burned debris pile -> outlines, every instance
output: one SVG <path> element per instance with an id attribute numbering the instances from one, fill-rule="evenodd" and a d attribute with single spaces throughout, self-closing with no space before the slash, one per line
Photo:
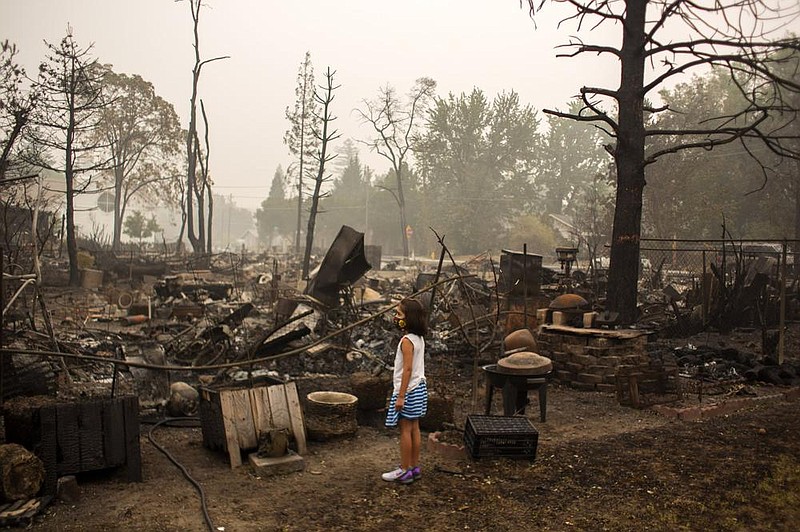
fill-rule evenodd
<path id="1" fill-rule="evenodd" d="M 742 274 L 741 287 L 756 286 L 756 296 L 743 289 L 706 292 L 695 280 L 684 283 L 663 268 L 642 279 L 642 319 L 635 327 L 619 327 L 615 314 L 604 310 L 597 277 L 545 266 L 542 256 L 504 250 L 498 261 L 487 253 L 464 260 L 451 257 L 444 245 L 441 260 L 379 259 L 371 265 L 360 233 L 344 227 L 307 279 L 300 279 L 297 259 L 290 255 L 221 255 L 192 260 L 170 256 L 126 261 L 99 254 L 92 262 L 93 270 L 79 289 L 48 285 L 47 279 L 26 288 L 22 279 L 6 275 L 2 294 L 14 294 L 14 300 L 3 304 L 1 394 L 5 407 L 7 441 L 42 449 L 29 435 L 62 449 L 61 435 L 88 442 L 69 466 L 63 451 L 44 456 L 44 496 L 54 496 L 58 476 L 94 469 L 125 468 L 131 481 L 140 477 L 138 421 L 180 417 L 199 418 L 205 447 L 227 453 L 232 467 L 248 462 L 262 475 L 299 470 L 308 439 L 330 439 L 350 435 L 359 424 L 382 425 L 399 331 L 391 321 L 394 305 L 413 294 L 429 311 L 431 327 L 426 342 L 429 409 L 422 429 L 432 432 L 455 426 L 457 402 L 462 410 L 491 412 L 493 387 L 502 390 L 504 414 L 524 414 L 529 391 L 539 390 L 541 422 L 546 422 L 546 386 L 556 384 L 586 391 L 615 393 L 622 404 L 638 407 L 715 393 L 715 389 L 748 393 L 746 385 L 800 386 L 800 368 L 795 361 L 777 360 L 773 330 L 774 290 L 764 267 Z M 700 320 L 706 328 L 737 313 L 743 305 L 753 311 L 745 325 L 764 324 L 761 351 L 686 345 L 674 349 L 677 326 Z M 500 378 L 486 370 L 516 356 L 547 361 L 545 373 Z M 521 350 L 511 340 L 524 332 L 528 340 Z M 53 426 L 45 410 L 52 407 L 60 416 Z M 697 293 L 707 293 L 702 310 L 696 309 Z M 44 436 L 55 429 L 56 441 Z M 111 449 L 122 441 L 122 452 Z"/>

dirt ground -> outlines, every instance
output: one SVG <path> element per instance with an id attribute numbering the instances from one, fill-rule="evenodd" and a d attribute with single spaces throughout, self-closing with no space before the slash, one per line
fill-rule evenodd
<path id="1" fill-rule="evenodd" d="M 337 441 L 310 442 L 303 472 L 261 478 L 247 466 L 231 470 L 224 454 L 203 448 L 201 428 L 160 426 L 151 433 L 186 469 L 206 493 L 207 513 L 214 530 L 237 531 L 396 530 L 408 527 L 437 530 L 765 530 L 795 530 L 800 516 L 800 401 L 778 400 L 758 401 L 732 414 L 697 422 L 679 421 L 649 410 L 636 410 L 618 405 L 615 396 L 550 386 L 546 423 L 539 422 L 534 392 L 527 413 L 539 432 L 537 460 L 453 458 L 423 449 L 423 478 L 407 486 L 381 481 L 380 473 L 394 467 L 398 452 L 397 432 L 383 428 L 361 425 L 354 437 Z M 143 424 L 141 440 L 144 482 L 128 484 L 116 473 L 78 477 L 81 495 L 77 502 L 54 501 L 27 529 L 32 530 L 104 530 L 179 531 L 207 529 L 200 497 L 178 468 L 148 440 L 152 425 Z M 460 397 L 456 422 L 462 424 L 470 409 L 468 398 Z M 771 394 L 787 390 L 776 386 Z"/>

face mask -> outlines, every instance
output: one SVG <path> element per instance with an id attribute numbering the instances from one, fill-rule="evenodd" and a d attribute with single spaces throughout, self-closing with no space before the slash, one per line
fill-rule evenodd
<path id="1" fill-rule="evenodd" d="M 394 316 L 393 321 L 396 326 L 401 329 L 405 329 L 406 327 L 406 321 L 401 318 L 395 317 Z"/>

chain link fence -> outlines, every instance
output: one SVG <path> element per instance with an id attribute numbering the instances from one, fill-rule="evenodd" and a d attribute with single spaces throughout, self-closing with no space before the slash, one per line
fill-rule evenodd
<path id="1" fill-rule="evenodd" d="M 711 326 L 721 330 L 729 330 L 735 327 L 759 327 L 764 329 L 778 327 L 787 319 L 787 313 L 794 313 L 797 299 L 797 269 L 795 265 L 795 255 L 791 248 L 798 249 L 797 240 L 686 240 L 642 239 L 641 246 L 640 290 L 641 320 L 662 326 L 669 335 L 687 336 Z"/>

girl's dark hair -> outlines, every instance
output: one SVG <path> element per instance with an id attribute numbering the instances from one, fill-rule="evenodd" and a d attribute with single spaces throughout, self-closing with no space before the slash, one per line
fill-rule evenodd
<path id="1" fill-rule="evenodd" d="M 427 313 L 425 308 L 418 300 L 411 298 L 407 298 L 400 301 L 400 306 L 405 315 L 405 320 L 406 324 L 405 329 L 409 332 L 423 337 L 427 332 Z"/>

